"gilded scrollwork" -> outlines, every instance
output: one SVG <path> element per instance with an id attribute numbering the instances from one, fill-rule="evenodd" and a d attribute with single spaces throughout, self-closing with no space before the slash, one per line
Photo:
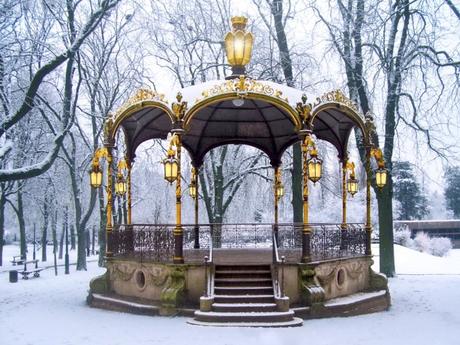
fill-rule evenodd
<path id="1" fill-rule="evenodd" d="M 176 97 L 177 102 L 173 102 L 172 105 L 172 109 L 175 117 L 178 122 L 182 121 L 185 115 L 185 113 L 187 109 L 187 102 L 182 100 L 183 98 L 182 94 L 179 92 Z"/>
<path id="2" fill-rule="evenodd" d="M 154 101 L 161 102 L 166 104 L 168 103 L 165 99 L 164 94 L 160 94 L 153 90 L 145 88 L 139 88 L 137 92 L 124 103 L 118 110 L 115 115 L 115 119 L 120 115 L 127 109 L 133 105 L 139 102 L 146 101 Z"/>
<path id="3" fill-rule="evenodd" d="M 281 90 L 275 89 L 271 86 L 266 84 L 247 77 L 242 75 L 239 78 L 228 80 L 221 84 L 216 85 L 209 89 L 202 92 L 201 98 L 197 99 L 197 102 L 214 96 L 223 94 L 236 92 L 239 97 L 244 98 L 247 93 L 256 93 L 264 95 L 271 96 L 275 97 L 285 102 L 289 102 L 287 98 L 283 97 L 283 93 Z"/>
<path id="4" fill-rule="evenodd" d="M 315 107 L 321 104 L 329 102 L 336 102 L 344 105 L 352 109 L 353 110 L 362 117 L 362 115 L 358 108 L 357 104 L 351 100 L 340 90 L 334 90 L 329 92 L 328 92 L 319 97 L 316 98 L 316 101 L 314 105 Z"/>
<path id="5" fill-rule="evenodd" d="M 114 124 L 113 118 L 112 114 L 108 113 L 107 117 L 104 122 L 104 130 L 103 128 L 104 134 L 104 141 L 107 143 L 109 143 L 112 139 L 113 124 Z"/>

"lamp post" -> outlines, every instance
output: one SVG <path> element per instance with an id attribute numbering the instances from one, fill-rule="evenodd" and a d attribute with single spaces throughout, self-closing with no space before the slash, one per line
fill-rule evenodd
<path id="1" fill-rule="evenodd" d="M 274 232 L 277 243 L 277 245 L 279 245 L 278 240 L 278 233 L 279 211 L 279 200 L 283 197 L 284 193 L 284 187 L 282 183 L 281 176 L 281 170 L 279 166 L 275 166 L 274 177 L 274 209 L 275 207 L 274 214 Z"/>
<path id="2" fill-rule="evenodd" d="M 308 198 L 309 196 L 308 179 L 315 183 L 321 178 L 322 172 L 322 160 L 317 157 L 317 151 L 316 146 L 312 138 L 310 129 L 303 132 L 304 138 L 302 141 L 301 146 L 303 165 L 302 173 L 303 175 L 303 216 L 302 239 L 302 256 L 301 261 L 305 263 L 310 261 L 311 257 L 310 250 L 311 229 L 309 225 L 309 209 Z"/>
<path id="3" fill-rule="evenodd" d="M 195 221 L 194 228 L 194 246 L 195 250 L 200 248 L 199 235 L 199 217 L 198 210 L 199 212 L 198 206 L 199 208 L 198 201 L 198 168 L 194 167 L 192 167 L 191 172 L 191 182 L 189 186 L 189 193 L 191 197 L 194 201 L 194 223 Z"/>
<path id="4" fill-rule="evenodd" d="M 242 16 L 237 16 L 232 18 L 231 17 L 232 27 L 232 31 L 227 33 L 224 39 L 227 59 L 232 68 L 232 75 L 226 78 L 229 79 L 234 79 L 246 74 L 245 67 L 250 61 L 253 47 L 254 37 L 251 32 L 246 32 L 247 18 Z"/>
<path id="5" fill-rule="evenodd" d="M 173 134 L 167 154 L 167 158 L 163 160 L 164 168 L 164 178 L 171 184 L 176 180 L 176 225 L 173 232 L 174 240 L 174 253 L 173 262 L 177 264 L 184 263 L 183 250 L 183 232 L 181 220 L 181 200 L 182 196 L 181 183 L 181 171 L 180 167 L 181 161 L 181 144 L 180 131 Z"/>

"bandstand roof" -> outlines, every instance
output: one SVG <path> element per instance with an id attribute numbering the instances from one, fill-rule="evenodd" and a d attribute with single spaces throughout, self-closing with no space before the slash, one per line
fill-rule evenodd
<path id="1" fill-rule="evenodd" d="M 254 80 L 247 77 L 240 77 L 239 79 L 212 81 L 179 90 L 180 95 L 175 102 L 168 102 L 165 96 L 146 89 L 140 89 L 112 118 L 111 134 L 114 139 L 116 131 L 120 128 L 124 131 L 126 142 L 128 159 L 133 160 L 138 146 L 145 141 L 151 139 L 166 139 L 171 130 L 183 128 L 184 132 L 182 140 L 184 146 L 188 151 L 195 166 L 201 166 L 206 153 L 216 147 L 227 144 L 245 144 L 258 148 L 267 154 L 273 165 L 280 165 L 282 155 L 287 148 L 299 139 L 299 130 L 311 129 L 315 136 L 330 143 L 336 147 L 339 157 L 343 158 L 346 154 L 348 138 L 353 128 L 358 127 L 365 131 L 364 118 L 357 110 L 355 105 L 339 91 L 333 91 L 319 97 L 306 96 L 303 91 L 272 82 Z"/>

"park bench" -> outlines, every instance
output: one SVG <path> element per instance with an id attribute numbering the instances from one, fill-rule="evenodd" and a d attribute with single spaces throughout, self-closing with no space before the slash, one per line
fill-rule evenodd
<path id="1" fill-rule="evenodd" d="M 25 260 L 24 256 L 20 255 L 16 256 L 13 256 L 13 260 L 10 260 L 10 262 L 14 265 L 12 266 L 23 264 Z"/>
<path id="2" fill-rule="evenodd" d="M 29 279 L 29 275 L 32 274 L 33 274 L 34 277 L 39 277 L 42 270 L 44 270 L 44 268 L 39 268 L 38 265 L 38 261 L 40 260 L 31 260 L 29 261 L 25 261 L 24 264 L 24 269 L 25 270 L 17 272 L 20 273 L 22 275 L 22 279 L 26 279 L 25 280 Z M 27 269 L 27 264 L 35 264 L 35 268 L 30 270 Z"/>

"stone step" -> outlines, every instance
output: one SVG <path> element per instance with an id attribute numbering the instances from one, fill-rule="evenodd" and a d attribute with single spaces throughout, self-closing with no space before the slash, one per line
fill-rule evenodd
<path id="1" fill-rule="evenodd" d="M 216 296 L 217 295 L 264 295 L 273 293 L 273 286 L 215 286 L 214 291 Z"/>
<path id="2" fill-rule="evenodd" d="M 215 295 L 214 298 L 214 302 L 217 303 L 223 303 L 227 304 L 234 303 L 273 303 L 274 301 L 274 295 L 272 294 L 267 294 L 263 295 Z"/>
<path id="3" fill-rule="evenodd" d="M 212 303 L 212 310 L 216 312 L 277 312 L 277 305 L 274 303 Z"/>
<path id="4" fill-rule="evenodd" d="M 303 320 L 295 316 L 291 321 L 275 322 L 206 322 L 198 321 L 194 319 L 190 319 L 186 322 L 192 325 L 202 326 L 225 327 L 267 327 L 271 328 L 290 327 L 298 327 L 303 325 Z"/>
<path id="5" fill-rule="evenodd" d="M 215 285 L 216 287 L 225 286 L 256 286 L 271 287 L 272 285 L 272 279 L 270 278 L 216 278 L 214 279 Z"/>
<path id="6" fill-rule="evenodd" d="M 266 270 L 256 270 L 252 271 L 248 270 L 244 270 L 236 271 L 238 270 L 230 271 L 224 270 L 222 271 L 216 271 L 215 274 L 215 278 L 245 278 L 249 277 L 256 278 L 271 278 L 271 272 Z"/>
<path id="7" fill-rule="evenodd" d="M 222 271 L 270 271 L 270 265 L 216 265 L 216 273 Z"/>
<path id="8" fill-rule="evenodd" d="M 195 320 L 203 322 L 252 322 L 256 323 L 261 322 L 283 322 L 292 321 L 294 317 L 294 311 L 290 310 L 286 312 L 217 312 L 213 311 L 209 312 L 195 311 Z"/>

